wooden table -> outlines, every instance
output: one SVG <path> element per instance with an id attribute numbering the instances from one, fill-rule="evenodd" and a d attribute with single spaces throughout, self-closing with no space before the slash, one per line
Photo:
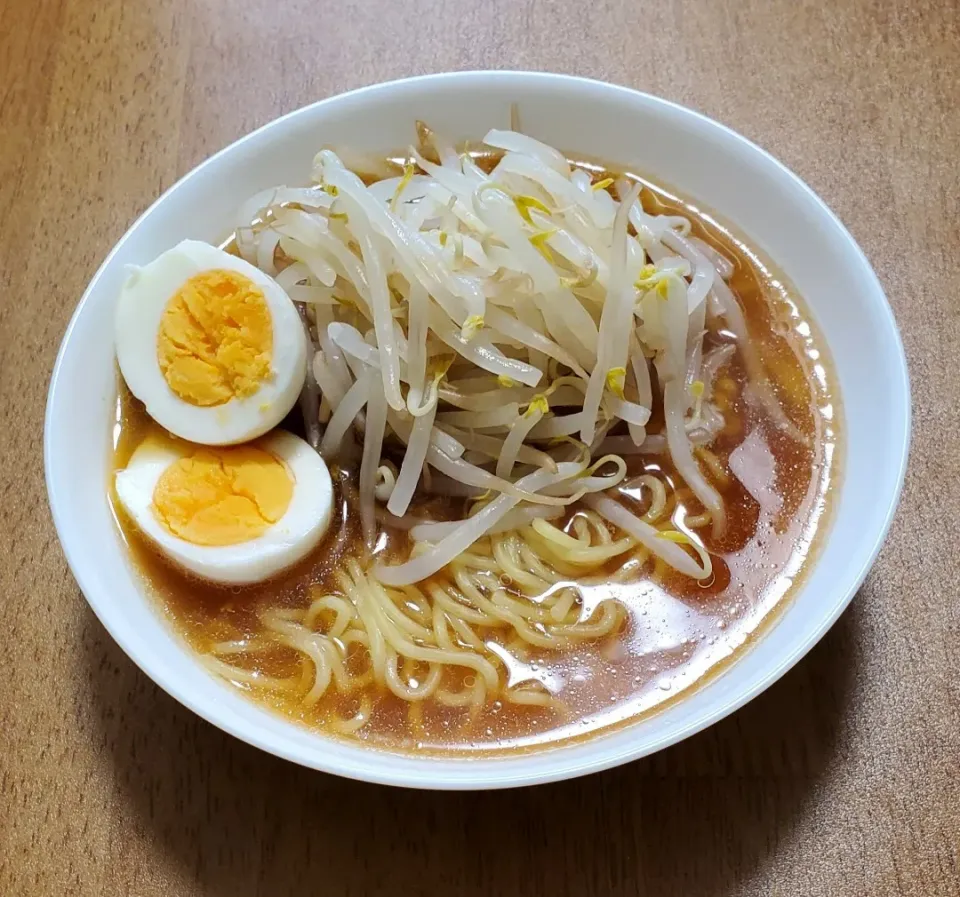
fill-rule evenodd
<path id="1" fill-rule="evenodd" d="M 318 2 L 298 0 L 0 0 L 0 446 L 0 895 L 199 895 L 641 895 L 945 895 L 960 894 L 960 562 L 960 440 L 957 436 L 960 387 L 960 9 L 956 2 L 704 0 L 698 3 L 548 0 Z M 149 202 L 201 159 L 257 125 L 311 100 L 375 81 L 427 71 L 487 67 L 536 68 L 578 73 L 642 88 L 701 110 L 756 140 L 800 174 L 840 214 L 875 264 L 902 327 L 914 383 L 915 441 L 903 502 L 884 552 L 853 605 L 818 648 L 779 684 L 737 714 L 684 744 L 622 769 L 557 786 L 479 795 L 413 793 L 345 782 L 273 759 L 215 730 L 160 693 L 113 644 L 88 609 L 65 565 L 45 503 L 40 446 L 45 392 L 58 343 L 78 297 L 103 256 Z"/>

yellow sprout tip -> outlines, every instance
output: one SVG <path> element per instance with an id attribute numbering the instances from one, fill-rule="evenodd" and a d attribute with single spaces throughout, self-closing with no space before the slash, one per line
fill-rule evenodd
<path id="1" fill-rule="evenodd" d="M 541 231 L 529 237 L 530 242 L 536 245 L 540 245 L 544 243 L 558 232 L 556 228 L 552 228 L 547 230 Z"/>
<path id="2" fill-rule="evenodd" d="M 539 410 L 542 414 L 546 414 L 549 410 L 549 404 L 545 395 L 541 394 L 536 394 L 531 400 L 525 412 L 524 411 L 525 416 L 529 416 L 535 411 Z"/>
<path id="3" fill-rule="evenodd" d="M 530 215 L 530 210 L 535 209 L 547 215 L 551 214 L 550 208 L 540 200 L 532 196 L 522 195 L 518 195 L 514 197 L 515 206 L 523 219 L 528 223 L 532 225 L 534 224 Z"/>
<path id="4" fill-rule="evenodd" d="M 545 230 L 529 237 L 530 242 L 546 259 L 552 263 L 553 257 L 546 243 L 553 235 L 557 233 L 556 229 Z"/>
<path id="5" fill-rule="evenodd" d="M 415 167 L 412 163 L 408 162 L 404 166 L 403 174 L 398 184 L 390 203 L 391 211 L 395 211 L 401 195 L 403 191 L 414 175 Z"/>
<path id="6" fill-rule="evenodd" d="M 609 390 L 616 396 L 622 399 L 624 394 L 624 388 L 626 373 L 625 367 L 618 367 L 608 370 L 606 377 L 606 383 Z"/>
<path id="7" fill-rule="evenodd" d="M 638 277 L 634 284 L 638 290 L 647 288 L 652 280 L 656 277 L 659 272 L 653 264 L 645 264 L 640 270 Z"/>
<path id="8" fill-rule="evenodd" d="M 500 386 L 507 388 L 515 386 L 515 381 L 507 375 L 500 374 L 502 375 L 498 375 L 497 379 Z"/>
<path id="9" fill-rule="evenodd" d="M 465 340 L 471 341 L 484 326 L 484 319 L 482 315 L 471 315 L 465 320 L 461 330 L 461 334 Z"/>
<path id="10" fill-rule="evenodd" d="M 610 186 L 614 183 L 614 179 L 610 177 L 607 177 L 593 184 L 591 189 L 595 191 L 604 190 Z"/>
<path id="11" fill-rule="evenodd" d="M 700 398 L 704 394 L 705 384 L 700 380 L 694 380 L 690 387 L 690 393 L 695 398 Z"/>

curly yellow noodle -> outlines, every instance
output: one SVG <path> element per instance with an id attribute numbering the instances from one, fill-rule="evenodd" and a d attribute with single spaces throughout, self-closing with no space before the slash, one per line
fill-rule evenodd
<path id="1" fill-rule="evenodd" d="M 398 653 L 422 661 L 468 667 L 483 676 L 490 688 L 496 688 L 498 676 L 492 664 L 482 656 L 464 651 L 446 651 L 434 647 L 418 645 L 409 639 L 394 625 L 374 598 L 371 603 L 375 621 L 386 643 Z M 372 588 L 354 560 L 350 565 L 359 589 L 366 589 L 368 596 L 376 596 L 377 590 Z"/>
<path id="2" fill-rule="evenodd" d="M 349 655 L 349 645 L 354 644 L 362 645 L 369 659 L 369 637 L 363 629 L 352 628 L 331 643 L 331 667 L 334 680 L 339 691 L 345 693 L 365 687 L 373 682 L 373 671 L 372 664 L 368 661 L 366 670 L 358 675 L 350 675 L 346 669 L 345 660 Z"/>
<path id="3" fill-rule="evenodd" d="M 270 646 L 269 644 L 260 639 L 239 639 L 235 640 L 225 641 L 214 643 L 210 652 L 221 657 L 226 656 L 258 653 L 265 650 L 269 650 Z"/>
<path id="4" fill-rule="evenodd" d="M 563 710 L 563 705 L 556 698 L 544 689 L 522 685 L 505 691 L 504 696 L 507 701 L 513 704 L 529 706 L 540 706 L 555 710 Z"/>
<path id="5" fill-rule="evenodd" d="M 730 482 L 730 476 L 726 468 L 713 451 L 701 445 L 696 447 L 694 451 L 701 461 L 705 464 L 712 475 L 715 482 L 722 486 L 727 486 Z"/>
<path id="6" fill-rule="evenodd" d="M 353 604 L 361 620 L 369 638 L 368 648 L 370 653 L 374 677 L 378 682 L 383 683 L 385 674 L 386 644 L 383 632 L 377 624 L 376 616 L 365 593 L 351 577 L 339 570 L 337 577 L 338 582 Z M 359 571 L 359 566 L 355 560 L 351 560 L 346 563 L 348 569 L 353 576 L 355 571 Z"/>
<path id="7" fill-rule="evenodd" d="M 429 640 L 434 636 L 431 627 L 423 625 L 406 615 L 401 608 L 397 606 L 389 592 L 378 582 L 369 577 L 365 582 L 379 610 L 401 631 L 411 638 Z"/>
<path id="8" fill-rule="evenodd" d="M 404 586 L 400 588 L 405 598 L 404 606 L 422 625 L 428 625 L 432 617 L 432 608 L 430 602 L 420 589 L 415 586 Z"/>
<path id="9" fill-rule="evenodd" d="M 237 684 L 272 691 L 289 691 L 295 688 L 299 679 L 295 677 L 291 679 L 280 679 L 268 676 L 258 671 L 252 671 L 226 663 L 210 655 L 206 655 L 201 658 L 204 665 L 210 672 Z"/>
<path id="10" fill-rule="evenodd" d="M 497 622 L 495 618 L 475 608 L 464 603 L 465 600 L 455 600 L 443 586 L 434 583 L 429 586 L 429 592 L 434 601 L 442 607 L 451 618 L 455 617 L 467 623 L 482 626 L 494 626 Z"/>
<path id="11" fill-rule="evenodd" d="M 369 722 L 373 707 L 372 702 L 368 696 L 364 695 L 361 699 L 359 708 L 357 712 L 352 718 L 344 719 L 336 715 L 329 721 L 329 725 L 334 731 L 344 735 L 351 735 L 355 734 Z"/>
<path id="12" fill-rule="evenodd" d="M 545 520 L 534 520 L 532 526 L 525 533 L 525 538 L 550 554 L 555 561 L 569 565 L 591 567 L 601 565 L 631 549 L 636 544 L 634 539 L 628 537 L 607 543 L 594 546 L 582 547 L 585 540 L 571 537 Z"/>
<path id="13" fill-rule="evenodd" d="M 576 592 L 572 589 L 563 589 L 558 594 L 558 598 L 550 609 L 550 618 L 555 622 L 562 622 L 572 610 L 575 604 L 577 597 Z"/>
<path id="14" fill-rule="evenodd" d="M 398 654 L 390 648 L 388 652 L 386 667 L 386 684 L 397 697 L 407 701 L 421 701 L 433 694 L 439 684 L 443 669 L 440 664 L 429 664 L 429 671 L 423 682 L 415 686 L 410 684 L 410 680 L 403 682 L 398 671 Z"/>
<path id="15" fill-rule="evenodd" d="M 357 617 L 357 613 L 351 604 L 343 598 L 333 595 L 324 595 L 311 602 L 304 617 L 303 624 L 308 629 L 316 629 L 316 623 L 323 611 L 330 611 L 335 615 L 334 621 L 327 629 L 325 634 L 335 638 L 342 635 L 351 621 Z"/>

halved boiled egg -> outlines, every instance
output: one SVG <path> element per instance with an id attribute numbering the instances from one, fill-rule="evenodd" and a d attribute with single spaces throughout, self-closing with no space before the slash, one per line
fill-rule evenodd
<path id="1" fill-rule="evenodd" d="M 116 493 L 122 506 L 139 530 L 171 561 L 198 576 L 218 583 L 243 584 L 261 581 L 298 562 L 317 546 L 328 528 L 332 517 L 333 495 L 330 474 L 320 455 L 300 438 L 279 429 L 251 443 L 237 446 L 211 447 L 188 443 L 165 435 L 150 434 L 133 453 L 126 468 L 116 473 Z"/>
<path id="2" fill-rule="evenodd" d="M 143 402 L 149 415 L 171 433 L 199 444 L 226 445 L 253 439 L 276 426 L 293 407 L 302 388 L 306 370 L 307 343 L 303 327 L 294 303 L 274 280 L 245 261 L 211 245 L 187 239 L 143 267 L 132 270 L 122 290 L 115 318 L 116 352 L 120 370 L 131 392 Z"/>

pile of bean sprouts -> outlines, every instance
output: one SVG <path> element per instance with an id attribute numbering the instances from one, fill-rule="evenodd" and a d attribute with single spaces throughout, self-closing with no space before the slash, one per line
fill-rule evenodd
<path id="1" fill-rule="evenodd" d="M 694 449 L 708 446 L 725 423 L 711 399 L 715 375 L 739 348 L 755 396 L 789 429 L 765 382 L 737 300 L 727 285 L 733 264 L 691 233 L 686 217 L 645 212 L 638 183 L 597 177 L 569 163 L 559 151 L 517 131 L 490 130 L 483 148 L 499 155 L 491 170 L 420 124 L 402 173 L 368 182 L 330 148 L 316 154 L 310 187 L 277 187 L 254 196 L 242 211 L 236 250 L 278 281 L 300 307 L 314 352 L 302 402 L 308 434 L 329 464 L 360 464 L 355 491 L 368 560 L 346 563 L 335 588 L 314 598 L 322 604 L 264 619 L 268 630 L 309 659 L 307 679 L 283 684 L 315 702 L 333 681 L 341 692 L 367 687 L 344 673 L 344 661 L 358 639 L 369 655 L 369 677 L 412 703 L 433 694 L 448 703 L 462 700 L 443 683 L 442 669 L 450 664 L 470 673 L 467 703 L 477 707 L 504 686 L 503 666 L 486 635 L 497 629 L 530 646 L 550 648 L 614 632 L 624 612 L 582 607 L 575 590 L 544 593 L 560 582 L 580 581 L 616 557 L 653 559 L 701 582 L 712 575 L 711 558 L 696 530 L 708 526 L 719 537 L 725 528 L 724 502 L 708 470 L 701 470 Z M 650 514 L 623 500 L 630 454 L 666 455 L 703 511 L 683 525 L 663 519 L 663 483 L 644 477 Z M 457 521 L 431 520 L 416 512 L 416 500 L 434 495 L 472 498 L 468 515 Z M 413 548 L 400 563 L 378 551 L 387 528 L 408 530 Z M 732 337 L 704 351 L 707 328 L 722 329 Z M 655 402 L 662 406 L 663 429 L 647 432 Z M 558 525 L 574 505 L 582 513 L 578 527 Z M 507 564 L 513 592 L 497 584 Z M 361 726 L 370 708 L 343 724 Z M 220 658 L 238 650 L 225 643 Z"/>

